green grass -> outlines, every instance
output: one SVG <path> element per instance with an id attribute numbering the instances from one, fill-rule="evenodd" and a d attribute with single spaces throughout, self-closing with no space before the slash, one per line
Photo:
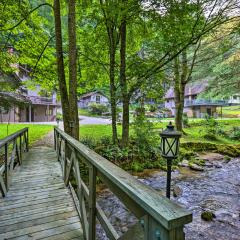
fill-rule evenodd
<path id="1" fill-rule="evenodd" d="M 101 138 L 102 137 L 108 136 L 111 137 L 112 131 L 111 125 L 84 125 L 80 126 L 80 138 L 88 137 L 92 137 L 97 140 Z M 121 130 L 121 126 L 118 126 L 118 132 L 120 135 Z"/>
<path id="2" fill-rule="evenodd" d="M 26 124 L 9 124 L 7 129 L 7 124 L 0 124 L 0 139 L 1 139 L 17 131 L 26 127 L 30 128 L 29 129 L 29 143 L 30 145 L 41 138 L 52 130 L 53 130 L 53 126 L 47 125 Z M 7 131 L 8 128 L 8 133 Z"/>
<path id="3" fill-rule="evenodd" d="M 79 115 L 86 116 L 93 116 L 93 114 L 92 114 L 86 109 L 78 109 Z"/>
<path id="4" fill-rule="evenodd" d="M 210 141 L 203 138 L 204 133 L 203 129 L 205 128 L 202 126 L 198 126 L 202 120 L 203 119 L 197 119 L 193 121 L 190 121 L 191 126 L 188 128 L 183 129 L 186 133 L 187 134 L 182 137 L 181 142 L 207 142 L 219 144 L 239 144 L 239 141 L 233 140 L 230 139 L 222 136 L 217 136 L 217 140 L 213 141 Z M 102 137 L 107 136 L 111 136 L 111 125 L 82 125 L 84 126 L 80 126 L 80 138 L 88 137 L 92 137 L 98 140 Z M 228 131 L 237 126 L 240 127 L 240 119 L 236 119 L 222 120 L 220 119 L 218 120 L 221 125 L 221 127 L 224 131 Z M 162 129 L 166 128 L 168 122 L 159 122 L 154 124 L 154 126 L 155 130 L 160 132 Z M 118 126 L 118 134 L 120 137 L 121 133 L 121 126 Z M 133 134 L 133 130 L 131 126 L 130 127 L 130 134 Z"/>
<path id="5" fill-rule="evenodd" d="M 229 106 L 227 107 L 223 107 L 222 109 L 223 117 L 239 117 L 240 115 L 240 106 Z M 221 113 L 221 109 L 219 108 L 218 107 L 218 112 Z"/>

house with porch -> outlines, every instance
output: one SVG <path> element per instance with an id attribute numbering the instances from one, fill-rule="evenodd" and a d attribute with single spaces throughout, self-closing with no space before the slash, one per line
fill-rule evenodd
<path id="1" fill-rule="evenodd" d="M 78 107 L 81 108 L 88 108 L 89 105 L 93 103 L 105 105 L 109 105 L 109 100 L 107 96 L 100 91 L 95 91 L 91 92 L 81 95 L 78 101 Z"/>
<path id="2" fill-rule="evenodd" d="M 215 100 L 207 99 L 209 100 L 203 99 L 199 99 L 199 95 L 205 91 L 208 85 L 206 81 L 201 83 L 189 84 L 185 86 L 184 103 L 184 113 L 186 113 L 188 117 L 202 118 L 206 116 L 207 115 L 215 117 L 218 117 L 217 108 L 220 107 L 224 106 L 228 104 L 227 101 L 221 100 Z M 175 111 L 174 90 L 172 86 L 167 92 L 165 95 L 165 108 L 169 109 L 174 117 Z"/>
<path id="3" fill-rule="evenodd" d="M 0 113 L 0 122 L 49 122 L 56 121 L 57 108 L 60 104 L 57 101 L 56 93 L 49 94 L 44 96 L 44 92 L 39 85 L 35 86 L 34 90 L 26 88 L 23 84 L 14 92 L 0 92 L 3 98 L 8 99 L 11 103 L 11 107 L 9 107 L 9 104 L 1 104 Z M 30 79 L 29 75 L 25 69 L 19 66 L 19 70 L 14 75 L 19 81 L 24 82 Z"/>

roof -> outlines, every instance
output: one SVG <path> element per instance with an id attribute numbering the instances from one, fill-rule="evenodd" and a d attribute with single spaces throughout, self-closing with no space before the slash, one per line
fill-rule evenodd
<path id="1" fill-rule="evenodd" d="M 206 89 L 208 85 L 208 84 L 205 80 L 204 82 L 192 84 L 187 84 L 185 88 L 185 97 L 188 96 L 197 95 L 201 93 L 206 90 Z M 172 86 L 167 92 L 165 96 L 165 99 L 169 99 L 174 98 L 174 89 Z"/>
<path id="2" fill-rule="evenodd" d="M 18 105 L 31 104 L 31 101 L 25 96 L 21 94 L 13 92 L 0 92 L 0 100 L 1 104 L 0 105 L 4 107 L 11 107 L 13 105 Z"/>
<path id="3" fill-rule="evenodd" d="M 90 97 L 95 94 L 99 94 L 105 96 L 107 98 L 108 98 L 105 94 L 98 90 L 96 91 L 90 92 L 82 95 L 81 94 L 80 99 Z"/>

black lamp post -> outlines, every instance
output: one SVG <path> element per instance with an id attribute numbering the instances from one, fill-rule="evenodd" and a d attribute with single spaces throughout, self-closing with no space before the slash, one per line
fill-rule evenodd
<path id="1" fill-rule="evenodd" d="M 173 127 L 172 122 L 170 122 L 166 129 L 160 133 L 161 139 L 161 154 L 167 161 L 167 180 L 166 193 L 166 197 L 170 198 L 171 178 L 171 174 L 172 160 L 176 158 L 178 158 L 177 157 L 179 150 L 179 142 L 181 135 L 181 133 L 177 131 L 174 130 L 174 125 Z"/>

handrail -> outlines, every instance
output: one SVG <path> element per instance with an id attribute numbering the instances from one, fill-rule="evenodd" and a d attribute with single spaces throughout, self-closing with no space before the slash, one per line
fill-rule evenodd
<path id="1" fill-rule="evenodd" d="M 23 132 L 28 131 L 28 130 L 27 126 L 26 128 L 24 128 L 20 130 L 19 130 L 16 132 L 10 135 L 9 135 L 2 139 L 0 139 L 0 148 L 7 143 L 11 142 L 12 141 L 21 134 L 23 134 Z"/>
<path id="2" fill-rule="evenodd" d="M 95 240 L 95 228 L 96 218 L 99 220 L 109 239 L 129 239 L 130 233 L 134 235 L 136 233 L 131 233 L 131 229 L 120 237 L 116 232 L 101 208 L 96 201 L 96 175 L 114 193 L 141 222 L 138 226 L 142 233 L 142 237 L 138 235 L 136 239 L 142 239 L 153 240 L 157 239 L 168 240 L 181 240 L 185 239 L 183 229 L 184 225 L 192 221 L 192 214 L 188 211 L 179 206 L 160 194 L 155 190 L 150 187 L 145 185 L 137 180 L 131 175 L 85 146 L 55 126 L 54 132 L 55 140 L 55 148 L 57 152 L 58 158 L 62 165 L 64 180 L 66 185 L 70 185 L 70 189 L 72 189 L 71 184 L 69 181 L 70 175 L 74 178 L 77 184 L 76 192 L 73 193 L 83 227 L 85 238 L 88 240 Z M 80 161 L 84 163 L 88 166 L 89 172 L 89 182 L 88 186 L 82 179 L 80 175 L 79 166 Z"/>
<path id="3" fill-rule="evenodd" d="M 3 154 L 1 154 L 1 156 L 4 160 L 4 164 L 0 165 L 0 190 L 2 194 L 3 197 L 5 197 L 9 188 L 11 181 L 12 172 L 17 164 L 21 165 L 23 157 L 23 152 L 27 152 L 29 143 L 28 139 L 28 128 L 24 128 L 0 140 L 0 152 L 3 148 Z"/>

